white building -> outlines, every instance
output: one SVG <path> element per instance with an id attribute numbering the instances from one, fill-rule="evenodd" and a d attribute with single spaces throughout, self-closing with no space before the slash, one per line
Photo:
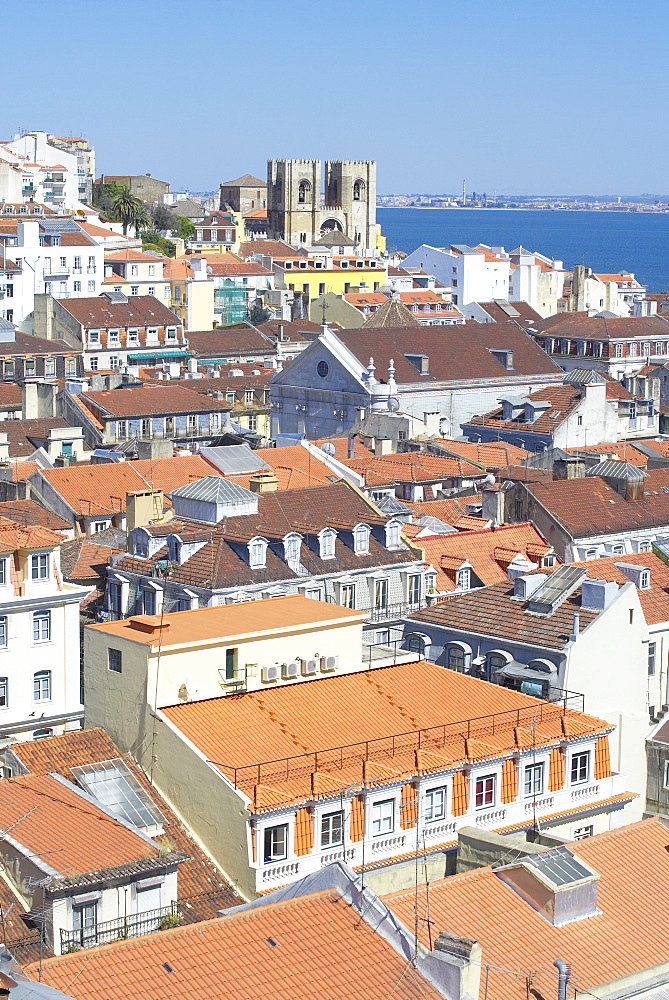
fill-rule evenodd
<path id="1" fill-rule="evenodd" d="M 50 144 L 48 132 L 35 131 L 15 136 L 11 139 L 0 143 L 0 157 L 5 165 L 0 174 L 0 201 L 17 202 L 36 202 L 45 204 L 58 212 L 78 208 L 86 191 L 84 183 L 80 194 L 80 178 L 84 180 L 85 165 L 76 152 L 68 152 L 64 146 Z"/>
<path id="2" fill-rule="evenodd" d="M 79 608 L 89 589 L 63 582 L 60 566 L 60 544 L 64 537 L 43 527 L 21 525 L 0 517 L 0 737 L 21 740 L 36 739 L 80 728 L 83 715 L 80 668 Z"/>
<path id="3" fill-rule="evenodd" d="M 503 247 L 454 245 L 438 248 L 423 244 L 404 260 L 403 267 L 408 268 L 417 267 L 436 277 L 448 292 L 453 303 L 461 308 L 471 302 L 485 302 L 497 299 L 510 300 L 511 262 Z"/>
<path id="4" fill-rule="evenodd" d="M 15 228 L 0 234 L 0 240 L 7 256 L 21 270 L 13 275 L 11 305 L 7 293 L 0 303 L 0 308 L 8 319 L 25 332 L 33 332 L 31 316 L 34 308 L 36 294 L 49 294 L 61 299 L 97 296 L 103 290 L 104 266 L 104 250 L 71 219 L 26 219 L 18 218 Z M 6 314 L 11 309 L 11 317 Z"/>

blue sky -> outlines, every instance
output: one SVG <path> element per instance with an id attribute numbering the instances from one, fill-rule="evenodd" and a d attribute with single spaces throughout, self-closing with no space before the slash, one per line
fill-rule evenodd
<path id="1" fill-rule="evenodd" d="M 5 37 L 24 41 L 4 47 L 2 135 L 39 127 L 57 134 L 85 134 L 97 149 L 99 170 L 108 173 L 150 173 L 177 186 L 206 191 L 247 171 L 265 177 L 267 157 L 373 158 L 378 161 L 378 192 L 455 192 L 466 177 L 468 190 L 504 193 L 667 193 L 667 103 L 666 36 L 669 29 L 669 5 L 663 0 L 540 3 L 536 0 L 402 0 L 178 0 L 62 0 L 19 5 L 4 0 Z"/>

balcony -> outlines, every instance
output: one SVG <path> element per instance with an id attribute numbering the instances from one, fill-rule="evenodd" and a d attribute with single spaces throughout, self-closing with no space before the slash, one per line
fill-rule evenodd
<path id="1" fill-rule="evenodd" d="M 426 600 L 414 601 L 390 604 L 378 607 L 372 608 L 369 613 L 368 620 L 374 623 L 390 621 L 402 618 L 409 614 L 420 610 L 426 606 Z"/>
<path id="2" fill-rule="evenodd" d="M 54 264 L 45 266 L 43 269 L 43 276 L 44 280 L 57 280 L 63 277 L 67 277 L 71 273 L 71 269 L 66 266 L 58 266 Z"/>
<path id="3" fill-rule="evenodd" d="M 176 902 L 167 906 L 157 909 L 130 915 L 99 923 L 87 928 L 71 930 L 61 929 L 61 954 L 95 947 L 117 941 L 135 937 L 161 929 L 176 926 L 182 917 Z"/>

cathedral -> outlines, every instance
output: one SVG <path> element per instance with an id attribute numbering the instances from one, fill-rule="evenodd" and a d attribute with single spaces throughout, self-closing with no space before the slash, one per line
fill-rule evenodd
<path id="1" fill-rule="evenodd" d="M 341 233 L 364 251 L 373 251 L 377 245 L 376 204 L 376 161 L 325 161 L 324 201 L 321 205 L 321 164 L 320 160 L 279 159 L 268 161 L 267 205 L 269 238 L 281 239 L 290 244 L 312 246 L 329 234 Z"/>

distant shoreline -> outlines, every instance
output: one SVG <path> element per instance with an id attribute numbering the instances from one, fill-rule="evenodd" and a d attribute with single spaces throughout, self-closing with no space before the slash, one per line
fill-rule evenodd
<path id="1" fill-rule="evenodd" d="M 566 213 L 619 214 L 642 215 L 669 215 L 669 208 L 665 211 L 636 211 L 629 209 L 619 209 L 565 208 L 561 209 L 553 208 L 544 209 L 529 207 L 501 207 L 489 208 L 478 206 L 394 206 L 377 205 L 377 210 L 406 210 L 429 211 L 465 211 L 490 212 L 494 211 L 503 212 L 534 212 L 562 214 Z"/>

